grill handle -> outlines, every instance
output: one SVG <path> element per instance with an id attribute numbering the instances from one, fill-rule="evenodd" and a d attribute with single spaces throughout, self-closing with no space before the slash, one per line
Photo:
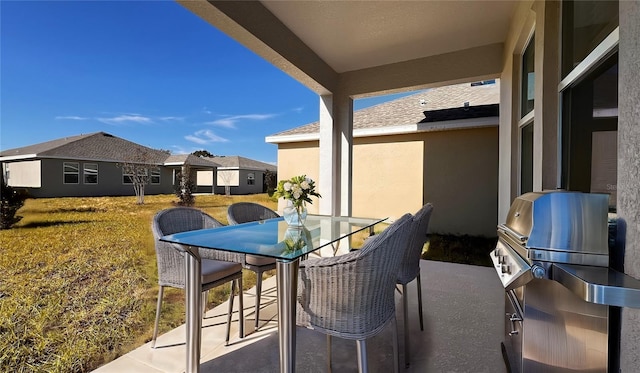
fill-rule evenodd
<path id="1" fill-rule="evenodd" d="M 523 243 L 527 241 L 528 237 L 520 234 L 507 226 L 508 225 L 502 224 L 501 224 L 497 227 L 498 231 L 499 231 L 507 234 L 515 238 L 521 242 Z"/>

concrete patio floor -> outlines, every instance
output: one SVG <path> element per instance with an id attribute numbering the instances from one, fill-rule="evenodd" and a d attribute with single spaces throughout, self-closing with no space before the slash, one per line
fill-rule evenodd
<path id="1" fill-rule="evenodd" d="M 421 261 L 421 272 L 423 288 L 424 331 L 420 332 L 417 307 L 417 298 L 415 281 L 409 285 L 409 321 L 411 329 L 411 366 L 399 372 L 506 372 L 500 346 L 504 329 L 504 291 L 493 268 L 429 261 Z M 202 338 L 201 372 L 266 372 L 279 372 L 275 278 L 271 277 L 263 285 L 263 307 L 260 314 L 261 326 L 258 331 L 253 331 L 255 288 L 245 293 L 245 329 L 247 336 L 242 340 L 238 338 L 237 311 L 232 324 L 230 346 L 225 346 L 224 340 L 227 303 L 208 311 L 203 321 Z M 149 343 L 93 371 L 99 373 L 143 372 L 148 373 L 184 373 L 185 361 L 185 325 L 158 337 L 157 349 L 151 349 Z M 315 331 L 297 327 L 296 372 L 327 372 L 326 336 Z M 391 323 L 383 332 L 367 341 L 369 372 L 391 372 L 393 368 Z M 356 345 L 354 341 L 332 338 L 332 372 L 357 372 Z M 401 295 L 396 296 L 400 362 L 404 361 L 404 346 Z"/>

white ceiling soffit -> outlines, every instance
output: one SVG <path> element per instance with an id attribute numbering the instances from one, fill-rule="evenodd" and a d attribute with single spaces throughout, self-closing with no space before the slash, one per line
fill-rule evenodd
<path id="1" fill-rule="evenodd" d="M 511 18 L 518 3 L 509 1 L 423 1 L 262 1 L 263 5 L 268 9 L 322 59 L 338 73 L 357 70 L 457 51 L 505 41 Z"/>
<path id="2" fill-rule="evenodd" d="M 321 1 L 317 0 L 285 1 L 268 0 L 257 1 L 176 0 L 181 4 L 315 91 L 333 91 L 339 74 L 349 73 L 351 79 L 372 73 L 368 69 L 406 62 L 398 70 L 417 69 L 410 61 L 497 45 L 505 42 L 511 21 L 519 2 L 502 0 L 498 1 L 471 0 L 461 1 L 402 0 L 390 1 Z M 468 66 L 477 55 L 472 52 L 451 57 L 461 65 Z M 482 75 L 485 71 L 478 67 L 479 73 L 471 71 L 470 75 Z M 434 63 L 429 70 L 439 68 L 443 63 Z M 373 93 L 380 87 L 364 87 Z M 445 66 L 453 60 L 441 59 Z M 489 53 L 496 53 L 495 47 Z"/>

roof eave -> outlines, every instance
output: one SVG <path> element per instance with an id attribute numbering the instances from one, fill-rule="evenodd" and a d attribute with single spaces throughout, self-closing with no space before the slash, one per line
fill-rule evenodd
<path id="1" fill-rule="evenodd" d="M 0 162 L 7 161 L 23 160 L 37 158 L 37 154 L 24 154 L 22 155 L 8 156 L 4 156 L 0 157 Z"/>
<path id="2" fill-rule="evenodd" d="M 384 127 L 357 129 L 353 131 L 354 138 L 365 137 L 384 136 L 406 134 L 422 132 L 431 132 L 464 129 L 487 127 L 498 126 L 499 120 L 497 116 L 489 117 L 444 121 Z M 276 136 L 269 136 L 265 138 L 266 142 L 275 144 L 312 141 L 319 141 L 319 133 L 313 133 L 311 134 L 303 134 Z"/>

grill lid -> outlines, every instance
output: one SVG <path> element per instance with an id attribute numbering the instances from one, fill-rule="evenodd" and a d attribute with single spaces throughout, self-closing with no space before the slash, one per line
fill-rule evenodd
<path id="1" fill-rule="evenodd" d="M 590 254 L 608 255 L 608 195 L 601 194 L 561 191 L 529 192 L 520 196 L 511 205 L 506 221 L 502 228 L 505 232 L 528 248 L 575 252 Z"/>

